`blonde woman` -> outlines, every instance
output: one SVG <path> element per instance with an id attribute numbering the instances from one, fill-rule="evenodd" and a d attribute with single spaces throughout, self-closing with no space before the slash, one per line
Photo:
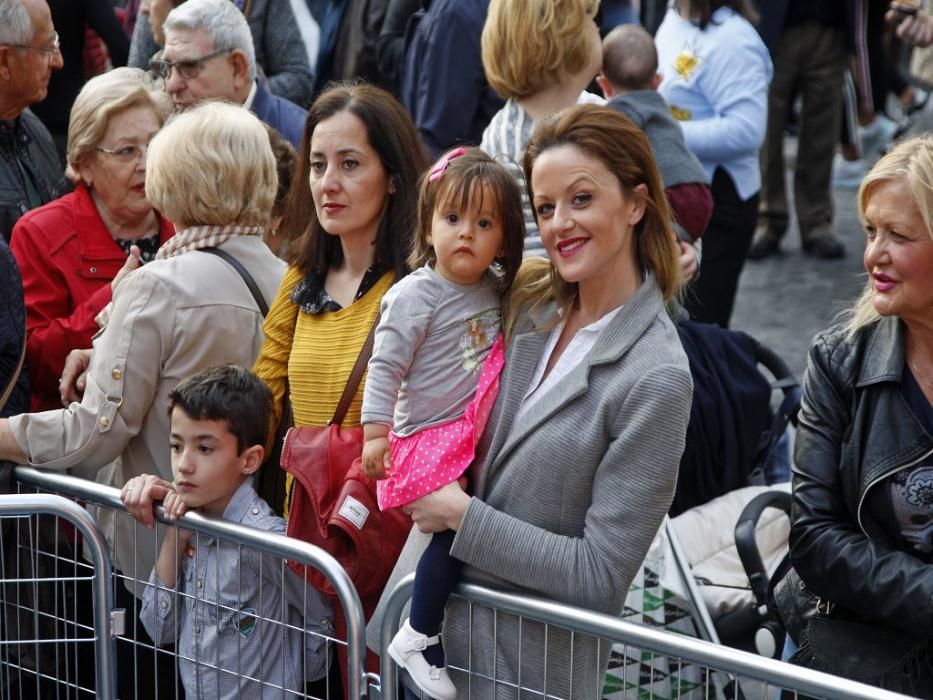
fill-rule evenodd
<path id="1" fill-rule="evenodd" d="M 803 582 L 825 602 L 804 633 L 793 662 L 855 678 L 914 696 L 933 698 L 933 631 L 933 413 L 933 138 L 923 136 L 900 143 L 869 172 L 858 191 L 858 210 L 866 231 L 864 263 L 869 280 L 846 321 L 818 335 L 811 346 L 795 447 L 794 510 L 790 542 L 792 563 Z M 826 649 L 812 632 L 840 620 L 846 625 L 846 644 Z M 903 645 L 890 664 L 878 663 L 896 645 Z M 867 643 L 869 651 L 859 664 L 859 647 Z"/>
<path id="2" fill-rule="evenodd" d="M 488 154 L 503 161 L 519 182 L 523 196 L 526 230 L 525 256 L 545 256 L 520 166 L 526 145 L 537 122 L 579 102 L 602 102 L 601 98 L 584 90 L 600 70 L 602 61 L 597 0 L 491 0 L 481 39 L 483 67 L 490 86 L 507 101 L 483 132 L 481 147 Z"/>
<path id="3" fill-rule="evenodd" d="M 165 457 L 169 436 L 166 396 L 181 379 L 207 366 L 230 363 L 251 365 L 262 343 L 262 315 L 244 282 L 227 262 L 198 250 L 215 245 L 235 257 L 248 270 L 267 299 L 272 299 L 285 268 L 261 240 L 276 190 L 275 164 L 265 129 L 256 117 L 239 107 L 214 102 L 175 118 L 149 144 L 146 196 L 180 231 L 159 251 L 155 261 L 129 274 L 119 287 L 107 328 L 95 341 L 83 399 L 67 408 L 0 420 L 0 458 L 49 469 L 68 469 L 79 475 L 121 488 L 130 477 L 149 473 L 170 481 L 172 476 Z M 155 534 L 142 530 L 133 537 L 118 537 L 114 551 L 117 568 L 145 573 L 154 565 Z M 97 472 L 120 455 L 119 469 Z"/>
<path id="4" fill-rule="evenodd" d="M 145 72 L 132 68 L 118 68 L 87 81 L 71 109 L 67 147 L 68 165 L 66 173 L 76 190 L 22 216 L 14 228 L 10 247 L 22 272 L 27 316 L 28 362 L 33 411 L 61 407 L 58 381 L 70 350 L 89 347 L 93 334 L 99 329 L 94 318 L 111 300 L 112 290 L 129 271 L 153 259 L 159 247 L 175 233 L 173 226 L 153 207 L 144 190 L 148 144 L 171 112 L 171 100 L 160 90 L 155 89 Z"/>

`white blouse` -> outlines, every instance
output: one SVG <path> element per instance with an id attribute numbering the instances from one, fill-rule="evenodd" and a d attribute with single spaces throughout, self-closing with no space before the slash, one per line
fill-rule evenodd
<path id="1" fill-rule="evenodd" d="M 562 321 L 552 330 L 544 351 L 540 358 L 528 390 L 525 395 L 521 406 L 515 418 L 516 422 L 546 393 L 585 359 L 596 343 L 601 333 L 623 307 L 619 306 L 592 323 L 579 329 L 545 379 L 544 374 L 549 359 L 556 346 L 566 322 Z"/>

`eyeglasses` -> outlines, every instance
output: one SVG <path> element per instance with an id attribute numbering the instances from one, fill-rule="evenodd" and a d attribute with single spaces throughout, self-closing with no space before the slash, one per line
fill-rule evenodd
<path id="1" fill-rule="evenodd" d="M 234 49 L 222 49 L 202 57 L 195 59 L 189 59 L 177 61 L 157 60 L 150 61 L 149 66 L 149 70 L 158 78 L 164 80 L 169 80 L 173 70 L 177 70 L 184 80 L 193 80 L 199 75 L 204 63 L 223 54 L 230 53 Z"/>
<path id="2" fill-rule="evenodd" d="M 116 160 L 124 163 L 137 162 L 142 156 L 148 152 L 149 145 L 139 146 L 130 144 L 114 149 L 109 149 L 101 147 L 95 147 L 95 150 L 103 153 L 112 157 Z"/>
<path id="3" fill-rule="evenodd" d="M 60 40 L 57 31 L 53 31 L 50 41 L 51 47 L 40 47 L 28 45 L 14 44 L 9 44 L 9 47 L 23 49 L 31 49 L 45 54 L 49 56 L 54 56 L 60 49 Z"/>

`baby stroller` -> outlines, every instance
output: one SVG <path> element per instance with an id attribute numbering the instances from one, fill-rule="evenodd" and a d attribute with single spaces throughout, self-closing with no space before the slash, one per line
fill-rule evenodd
<path id="1" fill-rule="evenodd" d="M 749 459 L 729 481 L 720 476 L 716 492 L 705 491 L 678 514 L 672 510 L 672 534 L 681 545 L 680 554 L 694 556 L 679 567 L 686 582 L 695 581 L 701 598 L 694 598 L 697 616 L 702 620 L 705 608 L 716 616 L 702 622 L 707 639 L 779 659 L 785 635 L 775 612 L 767 605 L 769 577 L 786 557 L 790 515 L 788 427 L 794 426 L 803 391 L 787 365 L 777 354 L 748 335 L 692 323 L 709 336 L 700 339 L 720 353 L 722 344 L 733 343 L 738 349 L 728 356 L 729 375 L 720 373 L 712 380 L 699 374 L 709 370 L 709 363 L 699 367 L 695 349 L 688 347 L 690 324 L 681 323 L 678 328 L 689 354 L 695 383 L 705 410 L 722 405 L 722 399 L 703 397 L 711 384 L 727 380 L 731 386 L 725 391 L 735 393 L 748 384 L 747 396 L 739 405 L 744 415 L 734 430 L 749 429 L 753 438 L 764 423 L 756 444 L 746 446 L 742 459 Z M 689 546 L 690 537 L 699 531 L 703 538 L 718 540 L 728 550 L 718 552 L 712 569 L 696 550 L 703 546 Z M 682 461 L 676 506 L 680 492 L 698 481 L 697 475 L 683 472 L 688 464 Z M 758 367 L 764 367 L 773 378 L 762 391 L 755 386 L 761 376 Z M 768 417 L 773 391 L 780 391 L 780 401 L 772 416 Z M 716 465 L 716 455 L 707 448 L 701 452 L 708 462 Z M 722 586 L 742 586 L 731 595 L 723 594 Z M 732 579 L 721 572 L 731 566 L 739 571 Z M 720 509 L 720 517 L 714 521 L 705 511 Z M 728 440 L 715 444 L 714 449 L 730 448 Z M 725 435 L 733 427 L 729 425 L 720 427 Z M 684 453 L 701 450 L 695 444 Z M 729 416 L 729 411 L 721 409 L 720 415 Z M 687 521 L 678 528 L 678 518 Z M 755 489 L 749 485 L 772 487 Z"/>
<path id="2" fill-rule="evenodd" d="M 768 574 L 785 555 L 790 504 L 789 486 L 769 487 L 771 483 L 789 480 L 789 462 L 785 434 L 795 420 L 801 397 L 800 385 L 781 357 L 746 334 L 682 320 L 677 326 L 690 361 L 694 382 L 694 403 L 671 517 L 666 519 L 626 600 L 624 619 L 756 652 L 779 657 L 784 636 L 777 619 L 764 603 L 768 587 Z M 630 649 L 613 651 L 603 696 L 617 700 L 649 695 L 656 697 L 711 697 L 729 695 L 729 680 L 682 662 L 671 666 L 666 659 Z M 761 553 L 755 532 L 764 532 L 770 545 Z M 714 550 L 708 558 L 694 550 L 698 541 Z M 772 394 L 780 395 L 777 410 L 772 410 Z M 773 378 L 769 381 L 758 368 L 763 366 Z"/>

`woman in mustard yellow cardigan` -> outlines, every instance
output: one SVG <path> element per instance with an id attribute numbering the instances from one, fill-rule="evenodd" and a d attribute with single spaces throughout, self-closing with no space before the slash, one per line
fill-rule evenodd
<path id="1" fill-rule="evenodd" d="M 324 426 L 332 416 L 353 365 L 378 312 L 382 296 L 393 283 L 407 272 L 405 261 L 414 224 L 418 179 L 426 164 L 415 127 L 402 107 L 389 93 L 370 85 L 336 86 L 321 94 L 310 110 L 283 221 L 284 227 L 297 227 L 304 232 L 291 251 L 288 269 L 264 325 L 265 341 L 253 370 L 273 389 L 276 421 L 285 407 L 286 379 L 296 425 Z M 359 425 L 362 383 L 344 421 L 345 426 Z"/>
<path id="2" fill-rule="evenodd" d="M 388 92 L 370 85 L 336 85 L 320 95 L 310 109 L 298 157 L 298 163 L 282 224 L 287 232 L 302 232 L 290 253 L 290 263 L 264 325 L 265 339 L 253 371 L 269 385 L 274 397 L 274 417 L 277 425 L 286 405 L 287 389 L 296 426 L 324 426 L 333 415 L 356 359 L 379 311 L 381 299 L 390 286 L 407 272 L 406 259 L 416 218 L 417 180 L 427 164 L 417 132 L 404 108 Z M 342 424 L 346 427 L 359 425 L 363 386 L 362 382 Z M 285 518 L 290 503 L 285 497 Z M 286 492 L 292 488 L 288 478 Z"/>

